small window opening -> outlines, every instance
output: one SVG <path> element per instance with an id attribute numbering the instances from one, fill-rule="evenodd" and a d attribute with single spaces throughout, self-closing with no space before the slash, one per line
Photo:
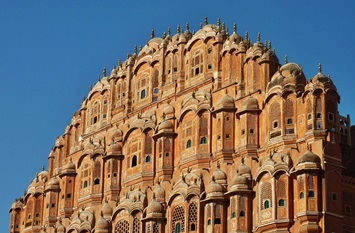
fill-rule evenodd
<path id="1" fill-rule="evenodd" d="M 169 152 L 165 153 L 165 157 L 169 157 L 169 153 L 167 153 Z"/>
<path id="2" fill-rule="evenodd" d="M 300 194 L 300 199 L 303 199 L 304 197 L 304 193 L 302 191 Z"/>
<path id="3" fill-rule="evenodd" d="M 308 193 L 308 197 L 315 197 L 315 195 L 314 191 L 309 191 Z"/>
<path id="4" fill-rule="evenodd" d="M 207 144 L 207 138 L 206 137 L 202 137 L 200 141 L 200 144 Z"/>
<path id="5" fill-rule="evenodd" d="M 287 124 L 293 124 L 293 122 L 291 118 L 287 119 Z"/>
<path id="6" fill-rule="evenodd" d="M 328 118 L 330 121 L 334 121 L 334 114 L 332 113 L 328 113 Z"/>
<path id="7" fill-rule="evenodd" d="M 338 198 L 336 193 L 332 193 L 332 199 L 333 201 L 337 201 L 338 199 Z"/>
<path id="8" fill-rule="evenodd" d="M 231 216 L 232 218 L 236 218 L 236 212 L 233 212 Z"/>
<path id="9" fill-rule="evenodd" d="M 265 200 L 264 203 L 264 208 L 266 209 L 270 208 L 270 204 L 269 200 Z"/>
<path id="10" fill-rule="evenodd" d="M 140 98 L 142 99 L 146 97 L 146 90 L 145 89 L 141 91 Z"/>
<path id="11" fill-rule="evenodd" d="M 137 157 L 135 154 L 132 158 L 131 163 L 131 167 L 135 167 L 137 164 Z"/>
<path id="12" fill-rule="evenodd" d="M 192 141 L 190 140 L 188 140 L 186 144 L 186 148 L 190 148 L 192 145 Z"/>
<path id="13" fill-rule="evenodd" d="M 211 225 L 211 219 L 208 219 L 207 224 L 210 225 Z"/>
<path id="14" fill-rule="evenodd" d="M 177 67 L 174 67 L 173 70 L 175 72 L 177 72 Z"/>
<path id="15" fill-rule="evenodd" d="M 279 206 L 285 206 L 285 200 L 281 199 L 280 199 L 278 203 Z"/>
<path id="16" fill-rule="evenodd" d="M 190 231 L 195 231 L 196 230 L 196 226 L 193 222 L 190 226 Z"/>
<path id="17" fill-rule="evenodd" d="M 195 75 L 198 75 L 200 72 L 199 68 L 196 68 L 195 71 Z"/>
<path id="18" fill-rule="evenodd" d="M 221 218 L 215 218 L 214 220 L 214 224 L 221 224 Z"/>
<path id="19" fill-rule="evenodd" d="M 278 122 L 276 120 L 273 124 L 273 128 L 278 128 Z"/>
<path id="20" fill-rule="evenodd" d="M 243 128 L 241 131 L 241 135 L 244 135 L 245 134 L 245 130 Z"/>
<path id="21" fill-rule="evenodd" d="M 150 156 L 146 156 L 145 162 L 149 163 L 150 161 L 151 163 L 151 157 Z"/>
<path id="22" fill-rule="evenodd" d="M 312 115 L 310 114 L 308 114 L 307 118 L 309 119 L 307 120 L 311 120 L 312 119 Z"/>
<path id="23" fill-rule="evenodd" d="M 320 118 L 322 118 L 322 114 L 321 113 L 317 113 L 316 117 L 319 119 Z"/>
<path id="24" fill-rule="evenodd" d="M 245 217 L 245 212 L 244 211 L 240 211 L 239 217 L 240 216 L 241 217 Z"/>
<path id="25" fill-rule="evenodd" d="M 67 194 L 67 198 L 71 198 L 71 194 Z"/>
<path id="26" fill-rule="evenodd" d="M 100 179 L 98 178 L 97 177 L 94 181 L 94 185 L 96 185 L 100 184 Z"/>
<path id="27" fill-rule="evenodd" d="M 212 69 L 212 64 L 208 64 L 208 69 Z"/>
<path id="28" fill-rule="evenodd" d="M 51 206 L 53 209 L 55 207 L 55 203 L 52 203 Z"/>
<path id="29" fill-rule="evenodd" d="M 250 134 L 254 134 L 254 129 L 251 129 L 249 130 Z"/>
<path id="30" fill-rule="evenodd" d="M 159 92 L 159 88 L 154 88 L 154 94 L 158 94 Z"/>
<path id="31" fill-rule="evenodd" d="M 84 181 L 83 186 L 85 188 L 87 188 L 88 185 L 88 181 Z"/>
<path id="32" fill-rule="evenodd" d="M 98 119 L 96 115 L 93 120 L 94 125 L 95 124 L 95 122 L 96 124 Z"/>
<path id="33" fill-rule="evenodd" d="M 113 173 L 113 177 L 117 177 L 117 173 Z"/>

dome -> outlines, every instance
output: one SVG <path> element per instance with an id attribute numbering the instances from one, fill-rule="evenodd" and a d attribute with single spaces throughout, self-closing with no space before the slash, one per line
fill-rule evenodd
<path id="1" fill-rule="evenodd" d="M 163 110 L 163 114 L 167 120 L 168 119 L 173 118 L 175 115 L 175 111 L 174 107 L 169 104 L 167 104 L 167 105 Z"/>
<path id="2" fill-rule="evenodd" d="M 103 216 L 101 215 L 98 220 L 95 227 L 97 231 L 98 230 L 105 230 L 109 228 L 109 225 L 107 220 L 103 218 Z"/>
<path id="3" fill-rule="evenodd" d="M 50 181 L 49 180 L 49 185 L 59 185 L 59 181 L 56 177 L 52 177 Z"/>
<path id="4" fill-rule="evenodd" d="M 153 195 L 153 198 L 151 202 L 148 206 L 146 212 L 147 215 L 154 215 L 154 217 L 161 216 L 162 216 L 163 208 L 162 204 L 156 201 L 155 197 Z"/>
<path id="5" fill-rule="evenodd" d="M 236 185 L 240 185 L 240 184 L 244 185 L 248 185 L 248 179 L 240 174 L 236 173 L 237 174 L 233 177 L 232 182 L 232 186 Z"/>
<path id="6" fill-rule="evenodd" d="M 225 184 L 227 181 L 227 176 L 225 172 L 220 169 L 220 166 L 218 162 L 216 170 L 214 171 L 212 175 L 214 178 L 216 182 Z"/>
<path id="7" fill-rule="evenodd" d="M 212 179 L 211 181 L 207 187 L 206 190 L 207 198 L 223 198 L 224 194 L 224 189 L 222 185 L 216 182 L 215 181 L 214 177 L 212 175 Z"/>
<path id="8" fill-rule="evenodd" d="M 67 169 L 71 169 L 75 170 L 76 168 L 74 163 L 70 160 L 68 164 L 66 164 L 63 168 Z"/>
<path id="9" fill-rule="evenodd" d="M 111 218 L 113 211 L 113 209 L 110 204 L 106 201 L 105 200 L 104 204 L 103 204 L 101 209 L 102 213 L 105 218 Z"/>
<path id="10" fill-rule="evenodd" d="M 62 221 L 60 218 L 59 223 L 57 227 L 57 233 L 65 233 L 66 232 L 66 228 L 65 227 L 62 223 Z"/>
<path id="11" fill-rule="evenodd" d="M 123 134 L 122 130 L 117 127 L 113 133 L 112 137 L 115 141 L 121 139 L 122 139 L 123 135 Z"/>
<path id="12" fill-rule="evenodd" d="M 107 154 L 109 155 L 114 154 L 122 154 L 122 147 L 119 143 L 111 142 L 111 144 L 109 146 L 107 150 Z"/>
<path id="13" fill-rule="evenodd" d="M 298 159 L 297 166 L 304 163 L 312 163 L 318 165 L 316 166 L 320 166 L 321 161 L 320 160 L 319 156 L 308 150 L 308 151 L 304 154 Z"/>
<path id="14" fill-rule="evenodd" d="M 221 109 L 227 108 L 228 109 L 234 109 L 235 107 L 235 102 L 234 98 L 227 94 L 226 94 L 218 101 L 217 105 L 216 110 Z"/>
<path id="15" fill-rule="evenodd" d="M 312 83 L 322 82 L 320 83 L 330 82 L 332 83 L 331 79 L 330 78 L 330 77 L 325 76 L 322 72 L 322 67 L 320 63 L 318 67 L 318 72 L 311 80 Z"/>
<path id="16" fill-rule="evenodd" d="M 244 110 L 259 110 L 258 101 L 254 97 L 250 96 L 243 102 L 243 106 Z"/>
<path id="17" fill-rule="evenodd" d="M 242 37 L 240 35 L 236 34 L 235 30 L 233 33 L 229 38 L 229 42 L 230 44 L 234 43 L 238 44 L 241 40 L 242 42 Z"/>
<path id="18" fill-rule="evenodd" d="M 158 200 L 160 199 L 164 200 L 165 195 L 165 191 L 163 187 L 158 183 L 155 189 L 154 188 L 154 193 L 156 197 Z"/>
<path id="19" fill-rule="evenodd" d="M 242 162 L 239 166 L 237 170 L 238 172 L 238 174 L 242 175 L 249 174 L 249 175 L 251 174 L 251 170 L 250 167 L 244 164 L 244 159 L 242 159 Z"/>
<path id="20" fill-rule="evenodd" d="M 270 91 L 273 87 L 277 86 L 281 86 L 283 88 L 291 88 L 291 89 L 296 91 L 297 92 L 301 92 L 303 91 L 306 84 L 306 79 L 303 73 L 302 68 L 295 63 L 288 63 L 284 65 L 272 76 L 272 77 L 270 82 L 268 83 L 267 87 L 267 91 Z"/>
<path id="21" fill-rule="evenodd" d="M 172 122 L 167 120 L 166 120 L 162 122 L 161 122 L 158 127 L 158 132 L 174 132 L 174 126 Z"/>

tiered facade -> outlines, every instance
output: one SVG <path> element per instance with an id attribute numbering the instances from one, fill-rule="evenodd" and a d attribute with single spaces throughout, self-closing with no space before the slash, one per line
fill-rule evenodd
<path id="1" fill-rule="evenodd" d="M 229 34 L 224 24 L 209 25 L 206 21 L 196 33 L 189 32 L 188 24 L 183 32 L 179 27 L 176 35 L 170 35 L 170 31 L 162 38 L 152 37 L 143 48 L 137 49 L 107 75 L 105 70 L 103 77 L 94 85 L 67 127 L 64 134 L 57 138 L 48 158 L 48 171 L 42 170 L 29 186 L 26 193 L 15 201 L 10 210 L 11 218 L 10 233 L 54 232 L 61 233 L 113 233 L 129 232 L 133 233 L 228 232 L 355 232 L 355 178 L 344 176 L 343 154 L 351 148 L 350 118 L 340 116 L 338 112 L 339 95 L 330 77 L 323 75 L 321 69 L 312 79 L 307 80 L 300 66 L 286 61 L 281 66 L 270 42 L 261 43 L 260 36 L 253 44 L 247 34 L 243 37 L 237 34 L 235 25 L 233 33 Z"/>

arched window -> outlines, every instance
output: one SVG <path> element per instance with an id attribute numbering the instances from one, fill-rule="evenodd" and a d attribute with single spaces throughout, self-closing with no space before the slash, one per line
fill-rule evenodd
<path id="1" fill-rule="evenodd" d="M 232 218 L 236 218 L 236 212 L 233 212 L 231 216 Z"/>
<path id="2" fill-rule="evenodd" d="M 177 224 L 176 222 L 175 229 L 175 233 L 180 233 L 181 231 L 181 225 L 179 221 Z"/>
<path id="3" fill-rule="evenodd" d="M 279 206 L 285 206 L 285 201 L 282 199 L 280 199 L 278 203 Z"/>
<path id="4" fill-rule="evenodd" d="M 240 216 L 241 217 L 245 217 L 245 212 L 244 211 L 240 211 L 239 217 Z"/>
<path id="5" fill-rule="evenodd" d="M 314 191 L 309 191 L 308 193 L 308 197 L 315 197 L 315 195 Z"/>
<path id="6" fill-rule="evenodd" d="M 143 89 L 140 94 L 140 98 L 142 99 L 146 97 L 146 91 L 147 90 Z"/>
<path id="7" fill-rule="evenodd" d="M 87 188 L 88 186 L 88 181 L 84 181 L 83 186 L 83 188 Z"/>
<path id="8" fill-rule="evenodd" d="M 135 167 L 137 164 L 137 157 L 135 154 L 132 158 L 131 165 L 131 167 Z"/>
<path id="9" fill-rule="evenodd" d="M 317 113 L 317 118 L 322 118 L 322 114 L 321 113 Z"/>
<path id="10" fill-rule="evenodd" d="M 211 225 L 211 219 L 208 219 L 207 224 L 210 225 Z"/>
<path id="11" fill-rule="evenodd" d="M 303 199 L 304 197 L 304 193 L 302 191 L 300 194 L 300 199 Z"/>
<path id="12" fill-rule="evenodd" d="M 207 138 L 206 137 L 202 137 L 200 141 L 200 144 L 207 144 Z"/>
<path id="13" fill-rule="evenodd" d="M 309 119 L 307 120 L 311 120 L 312 118 L 312 114 L 308 114 L 307 118 Z"/>
<path id="14" fill-rule="evenodd" d="M 291 118 L 287 119 L 287 124 L 293 124 L 293 122 Z"/>
<path id="15" fill-rule="evenodd" d="M 94 185 L 100 184 L 100 179 L 98 178 L 97 177 L 94 181 Z"/>
<path id="16" fill-rule="evenodd" d="M 149 163 L 150 161 L 151 163 L 151 157 L 150 156 L 146 156 L 145 162 Z"/>
<path id="17" fill-rule="evenodd" d="M 269 200 L 265 200 L 264 203 L 264 208 L 266 209 L 270 208 L 270 204 Z"/>
<path id="18" fill-rule="evenodd" d="M 192 141 L 189 139 L 186 144 L 186 148 L 190 148 L 192 145 Z"/>

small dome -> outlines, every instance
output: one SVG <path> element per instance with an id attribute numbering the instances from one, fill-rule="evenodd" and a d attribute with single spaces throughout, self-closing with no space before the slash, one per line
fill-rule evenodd
<path id="1" fill-rule="evenodd" d="M 213 175 L 211 181 L 207 187 L 206 190 L 207 198 L 223 198 L 224 193 L 224 189 L 222 185 L 216 182 L 215 181 Z"/>
<path id="2" fill-rule="evenodd" d="M 158 127 L 158 132 L 174 132 L 174 126 L 172 122 L 167 120 L 166 120 L 162 122 L 161 122 Z"/>
<path id="3" fill-rule="evenodd" d="M 111 142 L 111 143 L 108 148 L 107 150 L 107 154 L 109 155 L 114 154 L 122 154 L 122 147 L 119 143 Z"/>
<path id="4" fill-rule="evenodd" d="M 66 232 L 66 228 L 65 227 L 62 223 L 62 221 L 60 218 L 59 223 L 57 227 L 57 233 L 65 233 Z"/>
<path id="5" fill-rule="evenodd" d="M 244 185 L 248 185 L 248 179 L 245 177 L 237 173 L 236 174 L 233 178 L 232 181 L 232 186 L 236 185 L 240 185 L 240 184 Z"/>
<path id="6" fill-rule="evenodd" d="M 146 211 L 147 215 L 162 216 L 163 208 L 162 204 L 156 201 L 155 197 L 154 196 L 151 202 L 148 206 Z"/>
<path id="7" fill-rule="evenodd" d="M 181 33 L 183 34 L 180 34 L 179 38 L 179 42 L 182 43 L 186 43 L 187 41 L 187 39 L 185 33 Z"/>
<path id="8" fill-rule="evenodd" d="M 123 133 L 122 130 L 117 127 L 113 133 L 112 137 L 113 137 L 115 141 L 123 137 Z"/>
<path id="9" fill-rule="evenodd" d="M 318 166 L 320 166 L 321 161 L 320 160 L 319 156 L 308 150 L 305 154 L 304 154 L 298 159 L 297 166 L 303 163 L 313 163 L 317 165 Z"/>
<path id="10" fill-rule="evenodd" d="M 59 181 L 56 177 L 52 177 L 50 181 L 49 180 L 49 185 L 59 185 Z"/>
<path id="11" fill-rule="evenodd" d="M 70 160 L 69 163 L 67 163 L 64 167 L 63 165 L 63 169 L 72 170 L 76 171 L 75 170 L 76 168 L 74 163 Z"/>
<path id="12" fill-rule="evenodd" d="M 243 106 L 244 110 L 259 110 L 258 101 L 254 97 L 250 96 L 243 102 Z"/>
<path id="13" fill-rule="evenodd" d="M 165 195 L 165 191 L 163 187 L 158 183 L 156 186 L 155 190 L 154 188 L 154 193 L 157 199 L 160 200 L 160 199 L 164 200 Z"/>
<path id="14" fill-rule="evenodd" d="M 109 228 L 109 224 L 107 220 L 102 217 L 104 216 L 100 216 L 97 222 L 95 227 L 97 231 L 98 230 L 105 230 Z"/>
<path id="15" fill-rule="evenodd" d="M 226 94 L 218 101 L 216 109 L 225 109 L 223 108 L 234 109 L 235 107 L 235 102 L 234 98 L 227 94 Z"/>
<path id="16" fill-rule="evenodd" d="M 214 178 L 216 182 L 225 184 L 227 179 L 227 177 L 226 173 L 222 170 L 221 171 L 220 166 L 221 165 L 217 164 L 217 168 L 216 169 L 213 173 L 212 175 Z"/>
<path id="17" fill-rule="evenodd" d="M 249 166 L 245 165 L 243 159 L 242 162 L 239 166 L 237 170 L 238 170 L 238 174 L 243 175 L 251 174 L 251 170 Z"/>
<path id="18" fill-rule="evenodd" d="M 269 91 L 274 87 L 279 85 L 283 88 L 290 88 L 296 91 L 297 92 L 301 92 L 303 91 L 306 84 L 306 79 L 303 73 L 302 68 L 295 63 L 288 63 L 284 65 L 273 75 L 273 76 L 267 86 L 267 91 Z"/>
<path id="19" fill-rule="evenodd" d="M 163 110 L 163 114 L 166 118 L 167 119 L 171 118 L 175 116 L 175 108 L 169 104 L 167 104 L 167 105 Z"/>
<path id="20" fill-rule="evenodd" d="M 105 218 L 111 218 L 111 217 L 113 213 L 113 209 L 110 204 L 109 204 L 106 200 L 102 206 L 101 210 L 104 217 Z"/>
<path id="21" fill-rule="evenodd" d="M 238 44 L 242 39 L 242 37 L 240 35 L 236 34 L 235 30 L 233 33 L 229 38 L 229 42 L 230 44 L 234 43 Z"/>

